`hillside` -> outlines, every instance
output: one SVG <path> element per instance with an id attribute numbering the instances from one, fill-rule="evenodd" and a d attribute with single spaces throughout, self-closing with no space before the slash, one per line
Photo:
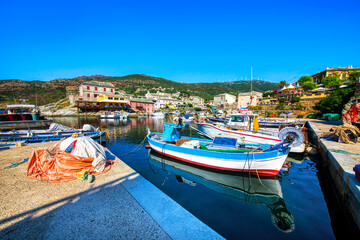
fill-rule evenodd
<path id="1" fill-rule="evenodd" d="M 36 96 L 39 105 L 46 104 L 52 102 L 58 101 L 66 96 L 66 86 L 79 86 L 81 83 L 94 80 L 98 81 L 112 82 L 117 90 L 124 90 L 129 93 L 136 93 L 140 95 L 144 95 L 148 89 L 163 87 L 166 92 L 181 92 L 185 94 L 200 96 L 208 100 L 212 99 L 216 95 L 224 92 L 235 94 L 242 92 L 250 91 L 250 81 L 221 82 L 207 83 L 197 83 L 191 84 L 175 82 L 167 79 L 139 74 L 133 74 L 120 77 L 114 77 L 98 75 L 78 77 L 70 79 L 55 79 L 47 82 L 43 81 L 27 81 L 10 79 L 10 80 L 0 80 L 0 102 L 13 102 L 20 99 L 28 99 L 30 103 L 35 103 Z M 253 90 L 261 92 L 278 89 L 277 84 L 266 81 L 253 80 Z M 150 91 L 156 92 L 155 89 Z"/>

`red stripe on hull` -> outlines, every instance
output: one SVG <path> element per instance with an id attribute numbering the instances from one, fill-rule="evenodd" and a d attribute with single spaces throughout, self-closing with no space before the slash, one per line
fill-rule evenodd
<path id="1" fill-rule="evenodd" d="M 242 169 L 237 169 L 221 167 L 210 165 L 205 164 L 196 162 L 186 159 L 178 157 L 175 156 L 170 154 L 166 154 L 160 151 L 158 151 L 153 148 L 151 149 L 162 155 L 176 159 L 182 161 L 187 162 L 192 164 L 210 168 L 215 169 L 223 170 L 228 171 L 245 172 L 249 172 L 254 175 L 265 176 L 276 176 L 279 172 L 279 170 L 261 169 L 254 170 Z"/>
<path id="2" fill-rule="evenodd" d="M 241 135 L 246 136 L 257 138 L 269 140 L 274 141 L 280 142 L 282 141 L 278 139 L 268 138 L 252 135 L 250 135 L 246 134 L 233 131 L 229 131 L 221 129 L 219 129 L 214 126 L 206 124 L 204 124 L 204 125 L 214 128 L 219 131 L 228 133 L 233 134 Z"/>

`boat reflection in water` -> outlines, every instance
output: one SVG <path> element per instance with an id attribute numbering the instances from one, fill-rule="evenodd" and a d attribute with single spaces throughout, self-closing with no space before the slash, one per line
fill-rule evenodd
<path id="1" fill-rule="evenodd" d="M 284 232 L 292 232 L 295 228 L 295 221 L 293 215 L 287 210 L 285 202 L 282 197 L 282 192 L 280 183 L 278 177 L 264 178 L 265 177 L 260 178 L 246 174 L 236 173 L 232 174 L 228 172 L 223 172 L 201 168 L 201 167 L 190 165 L 159 154 L 152 150 L 149 150 L 149 163 L 153 166 L 171 172 L 176 175 L 176 179 L 180 182 L 183 182 L 192 185 L 200 184 L 221 194 L 229 196 L 242 201 L 264 205 L 270 209 L 271 213 L 271 221 L 275 227 Z"/>

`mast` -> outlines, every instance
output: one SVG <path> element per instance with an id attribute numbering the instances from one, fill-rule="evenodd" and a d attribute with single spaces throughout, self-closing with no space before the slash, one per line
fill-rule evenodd
<path id="1" fill-rule="evenodd" d="M 250 78 L 251 84 L 251 96 L 252 94 L 252 82 L 253 76 L 252 69 L 252 65 L 251 67 L 251 80 Z"/>

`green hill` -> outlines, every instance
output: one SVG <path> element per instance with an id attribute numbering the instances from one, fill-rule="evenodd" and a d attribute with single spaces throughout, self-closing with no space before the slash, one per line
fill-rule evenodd
<path id="1" fill-rule="evenodd" d="M 0 81 L 0 102 L 17 102 L 21 99 L 28 99 L 30 103 L 35 103 L 36 97 L 39 105 L 50 103 L 66 97 L 66 86 L 79 86 L 81 83 L 89 81 L 104 81 L 113 83 L 117 90 L 124 90 L 128 93 L 143 95 L 149 90 L 154 93 L 161 87 L 163 91 L 172 93 L 181 92 L 185 95 L 194 95 L 202 97 L 208 100 L 212 99 L 215 95 L 227 92 L 235 95 L 240 92 L 245 92 L 250 91 L 251 81 L 246 81 L 203 83 L 196 83 L 192 84 L 175 82 L 167 79 L 139 74 L 133 74 L 120 77 L 114 77 L 98 75 L 78 77 L 70 79 L 55 79 L 47 82 L 43 81 L 26 81 L 13 79 Z M 253 91 L 265 92 L 263 91 L 278 89 L 277 84 L 266 81 L 253 80 Z"/>

